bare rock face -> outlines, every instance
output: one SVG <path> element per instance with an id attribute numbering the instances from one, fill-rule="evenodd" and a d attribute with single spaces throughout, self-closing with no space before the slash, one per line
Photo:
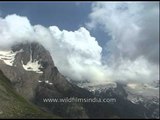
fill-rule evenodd
<path id="1" fill-rule="evenodd" d="M 15 56 L 12 66 L 10 66 L 6 64 L 1 60 L 0 64 L 0 68 L 3 72 L 12 82 L 12 83 L 17 91 L 26 98 L 31 100 L 34 99 L 35 93 L 35 88 L 37 87 L 39 79 L 48 80 L 48 78 L 47 77 L 52 74 L 53 70 L 54 66 L 55 67 L 52 59 L 48 51 L 43 48 L 43 46 L 37 43 L 25 43 L 23 44 L 19 44 L 12 47 L 11 52 L 17 53 L 16 52 L 21 50 L 21 52 L 18 52 Z"/>
<path id="2" fill-rule="evenodd" d="M 151 115 L 147 116 L 143 114 L 152 113 L 147 109 L 145 108 L 143 104 L 134 104 L 127 99 L 128 94 L 125 90 L 123 85 L 119 84 L 116 88 L 112 89 L 107 89 L 107 91 L 102 92 L 94 94 L 83 88 L 81 88 L 74 84 L 70 82 L 60 73 L 55 65 L 49 52 L 41 45 L 37 43 L 24 43 L 18 44 L 13 46 L 10 51 L 0 51 L 0 68 L 6 77 L 10 80 L 13 87 L 17 92 L 25 98 L 33 103 L 45 111 L 52 113 L 65 118 L 155 118 Z M 83 99 L 88 98 L 108 98 L 112 97 L 117 99 L 116 103 L 95 103 L 67 102 L 44 102 L 44 99 L 57 99 L 59 100 L 65 98 L 79 98 Z M 157 116 L 158 110 L 156 107 L 154 116 Z M 147 105 L 149 109 L 153 106 Z"/>
<path id="3" fill-rule="evenodd" d="M 19 119 L 38 119 L 47 118 L 49 119 L 57 118 L 59 117 L 52 114 L 49 114 L 41 110 L 32 103 L 27 100 L 16 92 L 11 83 L 9 79 L 8 80 L 1 71 L 0 69 L 0 104 L 0 119 Z"/>
<path id="4" fill-rule="evenodd" d="M 83 96 L 83 92 L 79 91 L 80 88 L 77 87 L 68 82 L 63 75 L 60 74 L 58 70 L 54 63 L 50 54 L 43 46 L 37 43 L 22 43 L 24 44 L 20 44 L 13 46 L 11 52 L 17 53 L 15 56 L 12 66 L 8 65 L 2 60 L 0 60 L 0 68 L 3 72 L 11 81 L 13 85 L 17 92 L 27 99 L 33 102 L 39 106 L 43 108 L 45 108 L 45 110 L 55 112 L 61 116 L 72 117 L 82 118 L 82 117 L 86 118 L 88 117 L 84 109 L 81 104 L 73 103 L 75 104 L 61 104 L 61 109 L 57 103 L 48 106 L 47 104 L 43 102 L 43 98 L 54 98 L 68 96 L 72 96 L 76 95 L 79 96 Z M 83 90 L 86 95 L 88 94 L 88 91 Z M 61 113 L 57 112 L 58 108 Z M 65 111 L 68 110 L 68 113 Z M 16 52 L 19 51 L 21 52 Z"/>

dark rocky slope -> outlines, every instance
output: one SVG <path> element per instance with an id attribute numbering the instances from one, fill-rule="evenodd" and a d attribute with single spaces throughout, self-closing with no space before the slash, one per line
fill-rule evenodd
<path id="1" fill-rule="evenodd" d="M 38 106 L 45 111 L 49 113 L 55 114 L 64 118 L 145 118 L 145 114 L 149 111 L 142 105 L 136 105 L 126 99 L 127 94 L 120 84 L 116 89 L 110 89 L 102 93 L 97 94 L 93 94 L 87 90 L 79 87 L 69 82 L 58 70 L 53 61 L 51 56 L 47 50 L 41 45 L 37 43 L 25 43 L 23 44 L 19 44 L 12 47 L 13 52 L 17 51 L 22 50 L 22 51 L 16 54 L 13 66 L 6 65 L 3 61 L 0 60 L 0 68 L 6 76 L 10 79 L 13 86 L 16 91 L 26 99 Z M 75 97 L 82 98 L 108 98 L 113 97 L 117 99 L 117 103 L 92 103 L 62 102 L 44 102 L 44 98 L 66 98 L 66 97 L 70 98 L 72 97 L 77 98 Z M 40 65 L 38 71 L 34 71 L 33 68 L 28 67 L 24 68 L 28 63 L 32 63 Z"/>
<path id="2" fill-rule="evenodd" d="M 9 79 L 4 76 L 4 75 L 0 70 L 0 104 L 0 119 L 5 118 L 37 118 L 60 118 L 56 116 L 52 114 L 52 115 L 45 112 L 41 110 L 36 106 L 31 103 L 25 99 L 16 92 L 12 86 L 12 84 Z"/>

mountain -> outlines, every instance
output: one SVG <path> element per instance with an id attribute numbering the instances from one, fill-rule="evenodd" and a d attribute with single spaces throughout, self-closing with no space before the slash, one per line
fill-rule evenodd
<path id="1" fill-rule="evenodd" d="M 12 84 L 4 75 L 0 70 L 0 104 L 1 102 L 0 109 L 0 118 L 58 118 L 57 116 L 49 114 L 39 109 L 39 108 L 28 101 L 26 100 L 16 92 L 12 86 Z"/>
<path id="2" fill-rule="evenodd" d="M 56 98 L 68 96 L 88 96 L 89 92 L 69 83 L 65 78 L 64 76 L 60 74 L 58 70 L 54 64 L 52 59 L 48 51 L 41 45 L 37 43 L 26 43 L 22 44 L 14 45 L 10 51 L 1 51 L 0 57 L 1 56 L 0 68 L 3 72 L 11 81 L 14 87 L 18 93 L 24 97 L 42 108 L 46 108 L 44 110 L 53 112 L 62 116 L 72 117 L 87 117 L 86 113 L 82 110 L 78 110 L 82 108 L 80 104 L 67 105 L 67 103 L 61 104 L 49 105 L 51 104 L 44 103 L 43 98 L 49 98 L 47 97 L 53 98 L 51 97 Z M 69 110 L 68 113 L 64 110 L 64 108 Z M 73 106 L 77 106 L 72 110 L 71 110 Z M 59 113 L 58 109 L 60 109 L 61 113 Z M 62 113 L 65 113 L 68 115 L 63 115 Z M 53 107 L 57 107 L 55 108 L 53 110 Z M 58 106 L 61 105 L 62 107 Z M 66 107 L 62 106 L 65 105 Z M 1 54 L 4 53 L 6 54 Z"/>
<path id="3" fill-rule="evenodd" d="M 145 114 L 149 113 L 151 109 L 146 108 L 143 104 L 136 104 L 131 101 L 128 97 L 129 93 L 123 84 L 107 84 L 95 86 L 89 85 L 83 86 L 87 83 L 81 83 L 80 85 L 72 80 L 69 80 L 60 73 L 55 65 L 53 60 L 49 52 L 40 44 L 35 42 L 31 43 L 25 42 L 27 43 L 16 44 L 9 50 L 0 50 L 0 69 L 4 74 L 10 81 L 11 85 L 18 95 L 22 97 L 27 101 L 28 101 L 47 113 L 52 114 L 59 116 L 63 118 L 152 118 L 156 117 L 151 115 L 147 116 Z M 97 100 L 103 100 L 108 98 L 115 98 L 117 102 L 94 102 Z M 78 99 L 82 102 L 77 102 Z"/>
<path id="4" fill-rule="evenodd" d="M 128 118 L 153 118 L 159 119 L 159 88 L 156 86 L 160 83 L 158 83 L 154 81 L 154 85 L 151 84 L 151 85 L 146 84 L 130 83 L 129 84 L 117 82 L 115 83 L 111 83 L 95 84 L 85 83 L 84 85 L 82 84 L 79 85 L 85 89 L 87 89 L 97 96 L 104 98 L 112 97 L 117 99 L 119 101 L 118 105 L 117 102 L 113 105 L 116 109 L 117 108 L 115 112 L 117 112 L 119 109 L 119 112 L 115 114 L 119 114 L 121 113 L 123 117 L 121 118 L 125 118 L 126 113 Z M 121 111 L 125 111 L 123 110 L 126 109 L 127 109 L 125 114 Z M 139 113 L 139 117 L 138 116 Z M 158 84 L 155 84 L 156 83 Z M 125 108 L 124 107 L 125 105 Z"/>

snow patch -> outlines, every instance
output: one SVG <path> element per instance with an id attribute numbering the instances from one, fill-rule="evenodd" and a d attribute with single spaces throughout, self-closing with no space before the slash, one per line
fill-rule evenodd
<path id="1" fill-rule="evenodd" d="M 98 83 L 99 82 L 95 83 L 91 82 L 93 83 L 88 82 L 90 83 L 83 83 L 77 84 L 79 87 L 84 88 L 92 92 L 97 91 L 101 92 L 104 91 L 105 91 L 110 88 L 116 88 L 117 86 L 118 85 L 114 82 L 110 82 L 106 81 L 108 82 Z"/>
<path id="2" fill-rule="evenodd" d="M 53 85 L 53 83 L 52 83 L 47 80 L 44 82 L 50 85 Z"/>
<path id="3" fill-rule="evenodd" d="M 41 83 L 42 82 L 43 82 L 50 85 L 52 85 L 54 84 L 48 81 L 50 80 L 47 80 L 43 81 L 39 80 L 37 81 Z"/>
<path id="4" fill-rule="evenodd" d="M 131 83 L 127 84 L 127 87 L 131 89 L 135 89 L 141 91 L 147 90 L 150 89 L 148 90 L 152 89 L 155 90 L 153 89 L 157 90 L 158 88 L 155 87 L 148 84 L 142 84 L 138 83 L 140 84 L 136 83 Z"/>
<path id="5" fill-rule="evenodd" d="M 16 54 L 20 52 L 23 52 L 22 48 L 20 51 L 12 52 L 14 51 L 10 50 L 0 51 L 0 60 L 1 60 L 6 64 L 10 66 L 14 66 L 13 65 L 15 58 Z"/>
<path id="6" fill-rule="evenodd" d="M 133 83 L 129 83 L 125 88 L 125 89 L 128 94 L 127 99 L 131 101 L 131 102 L 135 104 L 141 102 L 143 102 L 145 100 L 150 100 L 154 98 L 160 99 L 159 98 L 159 88 L 156 88 L 148 84 Z"/>
<path id="7" fill-rule="evenodd" d="M 42 68 L 41 64 L 37 63 L 40 61 L 34 60 L 33 60 L 32 56 L 32 52 L 30 48 L 31 53 L 30 56 L 30 61 L 25 65 L 24 66 L 23 61 L 21 61 L 22 63 L 23 68 L 27 71 L 33 71 L 37 73 L 44 73 L 39 69 Z"/>
<path id="8" fill-rule="evenodd" d="M 51 85 L 53 85 L 53 83 L 48 83 Z"/>
<path id="9" fill-rule="evenodd" d="M 33 71 L 37 73 L 44 73 L 40 70 L 38 69 L 43 67 L 37 62 L 39 61 L 33 61 L 32 63 L 31 59 L 26 65 L 23 64 L 23 60 L 22 62 L 23 68 L 27 71 Z"/>
<path id="10" fill-rule="evenodd" d="M 131 83 L 129 84 L 127 84 L 127 86 L 133 89 L 135 89 L 137 86 L 137 84 Z"/>
<path id="11" fill-rule="evenodd" d="M 49 83 L 48 79 L 46 82 L 45 80 L 45 83 Z"/>

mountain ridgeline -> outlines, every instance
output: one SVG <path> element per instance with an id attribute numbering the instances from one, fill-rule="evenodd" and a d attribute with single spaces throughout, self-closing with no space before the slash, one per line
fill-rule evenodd
<path id="1" fill-rule="evenodd" d="M 0 105 L 0 118 L 24 118 L 27 114 L 27 118 L 31 118 L 36 117 L 32 113 L 28 112 L 30 108 L 36 112 L 36 116 L 40 118 L 48 117 L 55 118 L 55 116 L 59 116 L 62 118 L 154 118 L 152 115 L 148 114 L 148 117 L 146 114 L 151 112 L 141 104 L 134 104 L 130 101 L 126 99 L 127 94 L 123 88 L 120 84 L 114 89 L 109 89 L 102 93 L 98 94 L 94 94 L 88 90 L 83 88 L 79 87 L 66 79 L 58 70 L 54 63 L 50 54 L 43 46 L 38 43 L 25 43 L 17 44 L 12 47 L 10 51 L 0 52 L 0 70 L 3 72 L 0 72 L 0 92 L 4 94 L 0 94 L 0 100 L 3 105 Z M 83 102 L 45 102 L 44 99 L 54 99 L 69 98 L 73 98 L 78 98 L 83 98 L 81 99 L 90 98 L 116 98 L 117 101 L 114 103 L 105 102 L 107 103 L 89 102 L 91 103 Z M 16 113 L 16 109 L 10 111 L 5 106 L 7 104 L 9 109 L 9 106 L 18 107 L 22 110 L 24 116 L 18 116 L 14 114 L 12 116 L 8 116 L 5 114 Z M 11 99 L 17 101 L 13 105 Z M 18 105 L 24 102 L 24 106 Z M 5 99 L 9 99 L 11 100 L 6 101 Z M 7 93 L 3 92 L 7 90 Z M 7 109 L 4 110 L 4 106 Z M 43 111 L 45 112 L 39 115 Z M 9 111 L 8 113 L 4 112 Z"/>

